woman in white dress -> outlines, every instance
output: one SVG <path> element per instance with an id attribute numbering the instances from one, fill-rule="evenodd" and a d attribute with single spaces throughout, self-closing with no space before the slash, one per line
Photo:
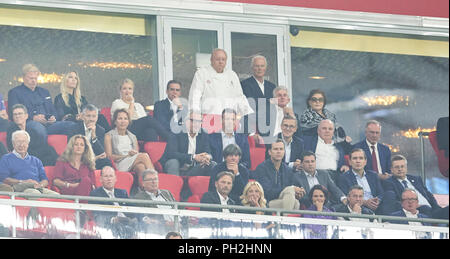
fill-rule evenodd
<path id="1" fill-rule="evenodd" d="M 112 123 L 113 129 L 105 134 L 105 153 L 107 154 L 108 158 L 114 161 L 118 171 L 135 172 L 138 179 L 141 179 L 141 173 L 147 169 L 155 169 L 150 158 L 147 153 L 139 153 L 139 148 L 136 136 L 127 129 L 130 123 L 130 115 L 126 109 L 118 109 L 113 113 Z M 139 186 L 143 186 L 141 180 L 139 180 Z"/>

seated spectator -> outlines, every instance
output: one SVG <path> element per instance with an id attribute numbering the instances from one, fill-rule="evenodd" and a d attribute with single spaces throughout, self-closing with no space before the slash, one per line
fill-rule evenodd
<path id="1" fill-rule="evenodd" d="M 173 143 L 168 143 L 166 146 L 166 150 L 159 162 L 163 165 L 164 172 L 171 174 L 185 176 L 209 176 L 211 169 L 217 164 L 212 159 L 208 135 L 201 129 L 202 117 L 200 113 L 190 112 L 189 117 L 185 125 L 185 131 L 176 134 Z"/>
<path id="2" fill-rule="evenodd" d="M 142 173 L 147 169 L 155 169 L 147 153 L 139 153 L 139 148 L 136 136 L 127 129 L 130 123 L 130 114 L 124 109 L 119 109 L 114 112 L 112 121 L 113 129 L 105 134 L 105 151 L 108 158 L 114 161 L 119 171 L 131 172 L 135 172 L 139 180 L 139 187 L 142 187 Z"/>
<path id="3" fill-rule="evenodd" d="M 156 201 L 176 202 L 175 198 L 169 190 L 159 189 L 159 185 L 158 172 L 152 169 L 148 169 L 143 172 L 142 177 L 143 185 L 143 189 L 132 198 L 137 199 Z M 140 226 L 140 230 L 146 233 L 156 233 L 161 234 L 173 230 L 174 224 L 174 215 L 142 214 L 138 214 L 138 217 Z M 146 204 L 140 204 L 136 206 L 145 207 L 167 209 L 171 209 L 173 206 L 160 204 L 156 205 Z"/>
<path id="4" fill-rule="evenodd" d="M 217 174 L 215 184 L 215 191 L 211 191 L 207 192 L 203 195 L 201 199 L 201 203 L 213 204 L 226 205 L 235 205 L 235 201 L 230 198 L 229 195 L 230 191 L 232 190 L 234 178 L 234 174 L 224 171 Z M 202 211 L 212 211 L 223 212 L 227 213 L 234 212 L 234 210 L 224 209 L 219 209 L 201 208 Z"/>
<path id="5" fill-rule="evenodd" d="M 9 125 L 8 116 L 4 102 L 2 94 L 0 94 L 0 132 L 5 132 L 7 129 Z"/>
<path id="6" fill-rule="evenodd" d="M 298 114 L 294 113 L 293 109 L 287 106 L 291 100 L 289 96 L 288 89 L 283 86 L 277 86 L 273 91 L 273 97 L 271 101 L 270 110 L 270 115 L 275 114 L 275 122 L 270 121 L 271 129 L 272 136 L 276 137 L 270 140 L 266 138 L 264 143 L 269 144 L 276 140 L 277 135 L 282 132 L 281 125 L 284 117 L 290 117 L 294 118 L 298 120 Z M 299 132 L 295 132 L 294 135 L 300 137 Z M 267 124 L 267 118 L 266 121 Z"/>
<path id="7" fill-rule="evenodd" d="M 243 206 L 259 208 L 266 208 L 267 201 L 264 196 L 264 192 L 263 188 L 259 182 L 255 181 L 251 181 L 246 184 L 244 188 L 241 196 L 239 197 Z M 264 215 L 264 212 L 258 211 L 254 212 L 260 215 Z M 249 213 L 251 212 L 246 212 Z"/>
<path id="8" fill-rule="evenodd" d="M 239 201 L 239 198 L 243 190 L 249 179 L 249 170 L 239 162 L 242 156 L 242 152 L 238 145 L 234 144 L 229 144 L 231 145 L 226 146 L 223 152 L 224 162 L 219 163 L 212 169 L 211 174 L 209 185 L 209 191 L 213 193 L 216 189 L 215 181 L 216 183 L 216 176 L 221 172 L 225 171 L 233 173 L 234 177 L 233 185 L 231 190 L 229 194 L 230 198 L 234 201 Z"/>
<path id="9" fill-rule="evenodd" d="M 320 122 L 317 131 L 318 134 L 314 136 L 303 136 L 304 142 L 305 151 L 310 151 L 316 154 L 317 169 L 323 170 L 327 170 L 331 176 L 332 180 L 336 182 L 339 174 L 348 171 L 349 167 L 345 163 L 345 152 L 343 147 L 334 140 L 334 123 L 330 120 L 326 119 L 321 121 Z"/>
<path id="10" fill-rule="evenodd" d="M 367 158 L 367 162 L 365 170 L 371 170 L 379 174 L 379 177 L 383 180 L 385 180 L 391 176 L 391 152 L 388 146 L 384 145 L 379 142 L 381 135 L 381 126 L 379 122 L 375 120 L 371 120 L 366 123 L 365 134 L 366 138 L 360 142 L 354 145 L 354 148 L 360 148 L 364 150 Z"/>
<path id="11" fill-rule="evenodd" d="M 412 189 L 407 188 L 402 192 L 401 199 L 401 204 L 402 208 L 398 211 L 394 212 L 389 215 L 393 216 L 411 218 L 430 218 L 425 214 L 420 213 L 418 209 L 419 205 L 419 200 L 418 195 L 416 191 Z M 424 225 L 426 226 L 430 224 L 413 221 L 404 221 L 392 220 L 389 222 L 396 224 L 406 224 L 420 226 Z M 422 238 L 427 238 L 427 234 L 422 232 L 417 234 L 422 234 Z"/>
<path id="12" fill-rule="evenodd" d="M 55 167 L 53 185 L 59 188 L 61 194 L 70 195 L 88 196 L 93 189 L 95 182 L 95 177 L 94 173 L 95 167 L 95 157 L 89 142 L 85 136 L 79 135 L 74 135 L 69 141 L 64 151 L 58 160 Z"/>
<path id="13" fill-rule="evenodd" d="M 281 123 L 281 128 L 282 132 L 278 134 L 278 138 L 282 139 L 285 145 L 285 156 L 283 160 L 288 166 L 296 171 L 301 170 L 301 164 L 300 157 L 304 150 L 304 144 L 303 140 L 295 135 L 297 131 L 297 120 L 293 117 L 288 116 L 284 117 Z M 266 159 L 270 158 L 269 157 L 268 152 L 270 145 L 266 145 Z"/>
<path id="14" fill-rule="evenodd" d="M 34 64 L 27 64 L 22 67 L 23 75 L 23 82 L 22 84 L 8 91 L 8 107 L 10 112 L 15 104 L 22 104 L 28 109 L 29 120 L 28 122 L 31 128 L 35 129 L 39 135 L 46 140 L 47 138 L 47 134 L 62 134 L 67 135 L 75 123 L 68 121 L 56 121 L 56 111 L 52 101 L 52 99 L 48 90 L 41 87 L 37 86 L 38 81 L 37 80 L 40 73 L 39 69 Z"/>
<path id="15" fill-rule="evenodd" d="M 295 180 L 292 169 L 291 169 L 282 161 L 285 154 L 284 144 L 282 140 L 278 139 L 276 142 L 272 143 L 269 151 L 270 159 L 266 160 L 257 167 L 254 172 L 255 179 L 260 183 L 264 190 L 270 208 L 281 208 L 287 210 L 297 210 L 300 208 L 300 204 L 299 200 L 305 195 L 305 191 Z"/>
<path id="16" fill-rule="evenodd" d="M 172 232 L 172 231 L 168 233 L 167 232 L 165 239 L 182 239 L 182 238 L 181 234 L 177 232 Z"/>
<path id="17" fill-rule="evenodd" d="M 326 171 L 316 169 L 316 157 L 314 153 L 309 151 L 304 151 L 300 158 L 302 167 L 301 171 L 294 173 L 296 180 L 305 190 L 306 194 L 300 201 L 302 205 L 306 208 L 311 206 L 309 199 L 309 194 L 312 187 L 316 185 L 321 185 L 325 187 L 331 194 L 325 205 L 330 208 L 336 205 L 345 204 L 346 202 L 346 196 L 337 186 Z"/>
<path id="18" fill-rule="evenodd" d="M 128 216 L 121 212 L 93 211 L 94 220 L 97 226 L 111 230 L 114 237 L 119 238 L 134 238 L 136 234 L 137 220 L 129 215 Z M 114 199 L 117 198 L 127 199 L 128 197 L 127 191 L 123 189 L 114 188 L 117 181 L 115 170 L 112 167 L 106 166 L 101 170 L 100 181 L 102 186 L 96 189 L 92 190 L 89 196 L 96 197 L 102 197 Z M 102 202 L 98 201 L 90 201 L 89 203 L 109 205 L 121 206 L 121 205 L 125 206 L 125 203 L 113 202 L 106 201 Z"/>
<path id="19" fill-rule="evenodd" d="M 175 134 L 178 133 L 177 128 L 172 129 L 171 124 L 175 126 L 182 126 L 184 121 L 183 120 L 187 111 L 187 107 L 184 107 L 179 97 L 181 96 L 181 82 L 174 80 L 170 80 L 167 84 L 166 91 L 167 97 L 166 99 L 155 102 L 154 107 L 154 118 L 168 131 L 170 131 Z"/>
<path id="20" fill-rule="evenodd" d="M 416 191 L 416 195 L 418 196 L 418 209 L 421 213 L 433 218 L 448 219 L 448 206 L 445 208 L 441 208 L 438 204 L 433 194 L 426 187 L 421 177 L 408 174 L 407 159 L 401 155 L 396 155 L 392 157 L 392 169 L 391 167 L 392 177 L 385 181 L 386 191 L 391 191 L 395 193 L 396 201 L 396 211 L 400 210 L 402 200 L 401 199 L 403 191 L 408 188 Z"/>
<path id="21" fill-rule="evenodd" d="M 217 163 L 222 162 L 224 158 L 223 153 L 223 149 L 230 144 L 235 144 L 239 146 L 242 152 L 241 162 L 246 168 L 251 168 L 250 153 L 249 149 L 248 136 L 243 133 L 236 133 L 237 118 L 237 114 L 235 110 L 229 109 L 224 109 L 222 113 L 222 131 L 219 133 L 213 133 L 209 135 L 212 158 Z"/>
<path id="22" fill-rule="evenodd" d="M 125 109 L 130 115 L 130 120 L 129 131 L 135 135 L 138 140 L 147 141 L 158 141 L 158 134 L 163 140 L 168 141 L 171 137 L 170 132 L 165 129 L 157 120 L 150 116 L 146 113 L 144 108 L 141 104 L 136 102 L 133 95 L 134 91 L 134 82 L 129 79 L 124 79 L 120 87 L 120 99 L 116 99 L 112 104 L 111 109 L 111 116 L 113 117 L 115 112 L 120 109 Z"/>
<path id="23" fill-rule="evenodd" d="M 365 156 L 365 152 L 361 149 L 354 149 L 350 154 L 350 164 L 352 169 L 339 176 L 337 184 L 344 193 L 349 193 L 351 186 L 356 185 L 363 187 L 364 193 L 364 198 L 363 205 L 373 211 L 378 215 L 383 214 L 387 215 L 392 212 L 394 204 L 393 192 L 385 192 L 382 186 L 381 181 L 378 176 L 378 174 L 372 171 L 365 171 L 365 167 L 367 160 Z"/>
<path id="24" fill-rule="evenodd" d="M 311 205 L 307 210 L 313 211 L 324 212 L 334 212 L 325 206 L 327 202 L 328 196 L 328 190 L 320 185 L 316 185 L 311 188 L 309 193 L 309 197 Z M 305 226 L 307 233 L 309 239 L 327 239 L 327 226 L 325 225 L 313 224 L 309 225 L 309 224 Z M 327 219 L 338 219 L 334 216 L 316 215 L 306 214 L 302 217 L 306 218 Z"/>
<path id="25" fill-rule="evenodd" d="M 13 132 L 20 130 L 26 130 L 30 137 L 30 141 L 28 151 L 29 154 L 36 157 L 40 159 L 44 166 L 54 166 L 58 157 L 58 155 L 53 147 L 48 144 L 46 140 L 39 135 L 34 128 L 31 127 L 27 120 L 28 116 L 27 108 L 21 104 L 15 104 L 11 109 L 12 121 L 7 131 L 7 140 L 8 148 L 11 152 L 13 150 L 12 137 Z"/>
<path id="26" fill-rule="evenodd" d="M 20 130 L 12 133 L 12 143 L 14 148 L 12 152 L 2 157 L 0 161 L 0 181 L 12 187 L 15 192 L 21 192 L 37 194 L 57 194 L 59 193 L 47 189 L 48 181 L 43 164 L 38 158 L 28 154 L 28 148 L 30 141 L 30 136 L 25 130 Z"/>
<path id="27" fill-rule="evenodd" d="M 111 161 L 107 157 L 105 152 L 104 145 L 105 129 L 97 123 L 98 121 L 98 108 L 91 104 L 86 104 L 83 108 L 80 119 L 76 123 L 69 136 L 71 137 L 75 135 L 82 135 L 86 136 L 92 147 L 93 151 L 95 155 L 95 169 L 101 169 L 105 166 L 112 166 Z"/>
<path id="28" fill-rule="evenodd" d="M 57 116 L 55 117 L 59 121 L 71 121 L 76 122 L 82 120 L 81 112 L 84 106 L 88 104 L 88 102 L 84 96 L 82 96 L 80 86 L 80 79 L 77 72 L 72 71 L 65 74 L 62 78 L 60 88 L 60 93 L 55 97 L 54 102 L 55 107 Z M 98 116 L 98 124 L 103 127 L 106 131 L 110 131 L 110 126 L 104 115 L 100 114 Z"/>
<path id="29" fill-rule="evenodd" d="M 340 204 L 334 208 L 335 212 L 346 213 L 357 214 L 374 215 L 374 212 L 363 205 L 364 197 L 364 188 L 358 185 L 353 185 L 355 186 L 350 187 L 349 193 L 347 195 L 347 204 Z M 375 219 L 356 218 L 350 217 L 344 217 L 343 220 L 358 221 L 362 221 L 373 222 Z"/>

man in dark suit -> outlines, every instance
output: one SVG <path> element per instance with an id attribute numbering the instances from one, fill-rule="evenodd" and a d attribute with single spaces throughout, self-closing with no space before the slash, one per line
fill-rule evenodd
<path id="1" fill-rule="evenodd" d="M 317 169 L 324 170 L 328 171 L 333 181 L 337 182 L 338 177 L 340 174 L 349 170 L 349 167 L 345 163 L 345 154 L 344 149 L 340 143 L 336 144 L 333 138 L 334 134 L 334 124 L 331 120 L 327 119 L 321 121 L 318 127 L 318 135 L 310 136 L 303 136 L 304 142 L 304 150 L 313 152 L 316 156 Z"/>
<path id="2" fill-rule="evenodd" d="M 135 236 L 137 220 L 126 216 L 124 213 L 120 212 L 93 211 L 94 221 L 100 227 L 110 229 L 115 237 L 124 238 L 131 238 Z M 114 188 L 117 180 L 115 170 L 109 166 L 105 166 L 101 171 L 100 181 L 103 186 L 91 191 L 90 196 L 97 197 L 102 197 L 115 199 L 116 198 L 121 198 L 128 199 L 128 194 L 126 190 Z M 91 203 L 109 205 L 125 205 L 127 204 L 115 202 L 92 201 L 88 203 Z"/>
<path id="3" fill-rule="evenodd" d="M 215 187 L 216 187 L 214 191 L 210 191 L 204 194 L 201 199 L 201 203 L 215 204 L 224 205 L 236 205 L 235 201 L 228 196 L 232 189 L 234 180 L 234 174 L 229 172 L 225 171 L 220 173 L 216 176 Z M 213 211 L 230 213 L 235 211 L 234 210 L 224 209 L 215 209 L 201 208 L 202 211 Z"/>
<path id="4" fill-rule="evenodd" d="M 354 145 L 353 148 L 360 148 L 364 150 L 367 158 L 367 162 L 365 170 L 371 170 L 379 174 L 379 177 L 384 180 L 390 177 L 391 169 L 391 152 L 388 146 L 379 143 L 380 138 L 381 134 L 381 126 L 379 122 L 375 120 L 371 120 L 366 123 L 365 134 L 366 138 L 360 142 Z"/>
<path id="5" fill-rule="evenodd" d="M 407 188 L 402 192 L 401 197 L 401 209 L 397 211 L 390 214 L 392 216 L 411 218 L 429 218 L 428 216 L 419 212 L 418 208 L 419 204 L 418 199 L 418 195 L 416 191 L 412 189 Z M 427 223 L 423 223 L 411 221 L 405 221 L 391 220 L 390 223 L 400 224 L 419 225 L 426 225 L 424 226 L 430 225 Z M 418 232 L 419 238 L 429 238 L 429 234 L 422 232 Z"/>
<path id="6" fill-rule="evenodd" d="M 181 94 L 181 82 L 174 80 L 170 80 L 167 84 L 166 90 L 167 98 L 163 100 L 157 101 L 154 106 L 154 118 L 168 131 L 176 134 L 178 130 L 171 130 L 171 124 L 180 126 L 184 123 L 183 121 L 184 115 L 187 111 L 186 107 L 182 103 L 180 98 Z"/>
<path id="7" fill-rule="evenodd" d="M 132 198 L 145 200 L 156 201 L 176 202 L 175 198 L 169 190 L 159 189 L 159 183 L 158 172 L 152 169 L 148 169 L 142 173 L 143 189 Z M 174 225 L 174 217 L 171 215 L 165 215 L 151 214 L 147 215 L 143 214 L 139 214 L 138 217 L 141 230 L 147 233 L 149 232 L 161 234 L 163 235 L 170 231 L 174 231 L 173 227 Z M 173 206 L 160 204 L 156 205 L 146 204 L 141 204 L 136 206 L 155 208 L 167 209 L 171 209 Z"/>
<path id="8" fill-rule="evenodd" d="M 91 104 L 87 104 L 83 109 L 81 116 L 82 120 L 77 122 L 75 126 L 72 130 L 68 137 L 68 141 L 73 136 L 78 134 L 86 136 L 90 143 L 94 152 L 96 161 L 96 169 L 101 169 L 105 166 L 112 166 L 111 161 L 107 157 L 104 148 L 104 140 L 105 130 L 101 126 L 97 124 L 98 116 L 98 108 Z"/>
<path id="9" fill-rule="evenodd" d="M 249 98 L 249 102 L 255 112 L 256 120 L 254 123 L 257 125 L 259 119 L 265 121 L 270 111 L 270 98 L 273 98 L 273 90 L 277 87 L 273 83 L 269 81 L 264 79 L 265 74 L 267 69 L 267 61 L 265 57 L 260 55 L 252 57 L 251 66 L 254 75 L 240 82 L 244 95 Z M 259 134 L 257 131 L 254 136 L 256 143 L 259 143 Z M 265 105 L 260 112 L 259 110 L 259 106 L 260 102 L 265 102 Z"/>
<path id="10" fill-rule="evenodd" d="M 306 195 L 300 200 L 301 204 L 307 208 L 312 205 L 309 200 L 309 193 L 312 187 L 318 184 L 324 186 L 329 191 L 331 195 L 328 200 L 330 204 L 326 206 L 331 208 L 331 206 L 346 202 L 346 198 L 345 194 L 341 191 L 329 176 L 328 172 L 316 169 L 316 157 L 314 153 L 310 151 L 304 151 L 300 157 L 302 170 L 298 172 L 294 172 L 295 182 L 297 182 L 306 190 Z"/>
<path id="11" fill-rule="evenodd" d="M 283 140 L 285 147 L 285 156 L 282 160 L 291 168 L 298 171 L 301 167 L 301 163 L 300 158 L 304 150 L 304 143 L 302 139 L 294 135 L 297 131 L 298 127 L 298 122 L 296 118 L 288 116 L 285 116 L 281 123 L 281 128 L 282 132 L 278 134 L 278 138 Z M 268 152 L 270 145 L 266 145 L 266 159 L 270 158 Z"/>
<path id="12" fill-rule="evenodd" d="M 427 188 L 423 182 L 421 177 L 408 174 L 407 161 L 405 157 L 401 155 L 395 155 L 392 159 L 392 177 L 386 180 L 386 191 L 392 191 L 395 193 L 396 201 L 396 208 L 400 211 L 401 203 L 401 197 L 404 190 L 408 188 L 415 190 L 418 196 L 418 209 L 421 213 L 434 218 L 448 218 L 448 208 L 441 208 L 438 204 L 434 196 Z"/>
<path id="13" fill-rule="evenodd" d="M 237 133 L 235 129 L 237 124 L 236 118 L 237 114 L 235 110 L 229 109 L 224 109 L 222 113 L 222 131 L 218 133 L 213 133 L 209 135 L 210 144 L 212 159 L 217 163 L 223 162 L 223 150 L 227 145 L 232 144 L 237 144 L 240 148 L 242 152 L 242 156 L 241 163 L 248 168 L 251 168 L 250 153 L 249 147 L 248 138 L 247 134 L 241 133 Z"/>
<path id="14" fill-rule="evenodd" d="M 363 205 L 378 214 L 387 214 L 385 207 L 392 206 L 393 201 L 390 194 L 385 199 L 384 195 L 384 191 L 377 173 L 370 171 L 365 171 L 364 168 L 367 162 L 364 151 L 361 149 L 353 149 L 350 154 L 350 164 L 352 169 L 339 176 L 337 184 L 340 189 L 345 193 L 349 193 L 350 187 L 356 185 L 362 186 L 364 190 L 364 198 Z"/>
<path id="15" fill-rule="evenodd" d="M 216 163 L 212 159 L 211 150 L 209 142 L 209 138 L 207 134 L 203 132 L 201 127 L 202 123 L 202 118 L 201 114 L 191 111 L 189 114 L 189 118 L 186 122 L 184 131 L 174 135 L 175 140 L 171 145 L 167 145 L 166 150 L 160 161 L 164 168 L 164 171 L 170 174 L 186 176 L 209 176 L 210 171 Z"/>
<path id="16" fill-rule="evenodd" d="M 282 160 L 285 154 L 284 142 L 279 138 L 276 142 L 272 143 L 269 151 L 270 159 L 266 160 L 257 167 L 254 172 L 255 179 L 260 183 L 264 190 L 266 200 L 267 200 L 269 207 L 274 208 L 282 208 L 287 210 L 300 209 L 300 204 L 299 200 L 305 195 L 305 190 L 295 180 L 293 172 Z"/>
<path id="17" fill-rule="evenodd" d="M 345 213 L 360 214 L 370 215 L 374 215 L 374 212 L 363 205 L 364 197 L 364 188 L 358 185 L 353 185 L 355 186 L 350 187 L 349 193 L 347 195 L 347 204 L 340 204 L 334 207 L 335 212 Z M 368 221 L 373 222 L 373 219 L 353 218 L 348 217 L 344 217 L 343 220 L 360 221 Z"/>

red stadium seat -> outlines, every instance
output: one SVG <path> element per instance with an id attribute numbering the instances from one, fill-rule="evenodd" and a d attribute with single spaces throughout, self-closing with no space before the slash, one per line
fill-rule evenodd
<path id="1" fill-rule="evenodd" d="M 435 153 L 436 153 L 438 160 L 438 166 L 440 171 L 445 177 L 449 177 L 449 158 L 445 157 L 445 151 L 443 150 L 439 150 L 438 144 L 437 141 L 437 133 L 438 132 L 434 131 L 429 133 L 429 139 Z"/>
<path id="2" fill-rule="evenodd" d="M 159 181 L 159 188 L 169 190 L 173 195 L 176 200 L 176 201 L 180 201 L 180 195 L 183 185 L 184 182 L 182 177 L 176 175 L 172 175 L 163 173 L 159 173 L 158 175 Z"/>
<path id="3" fill-rule="evenodd" d="M 210 177 L 211 176 L 192 176 L 188 178 L 188 184 L 190 189 L 192 193 L 192 195 L 196 195 L 201 199 L 204 193 L 208 192 Z"/>
<path id="4" fill-rule="evenodd" d="M 116 175 L 117 181 L 115 185 L 115 188 L 123 189 L 127 191 L 129 196 L 134 180 L 133 176 L 132 174 L 128 172 L 116 171 Z M 95 185 L 97 188 L 102 186 L 101 182 L 100 181 L 100 176 L 101 170 L 95 170 L 94 175 L 95 173 Z"/>
<path id="5" fill-rule="evenodd" d="M 57 192 L 60 192 L 59 188 L 53 185 L 54 175 L 54 166 L 46 166 L 44 167 L 46 174 L 46 175 L 48 179 L 48 186 L 47 188 Z"/>
<path id="6" fill-rule="evenodd" d="M 100 112 L 105 117 L 109 124 L 110 126 L 111 124 L 111 107 L 105 107 L 101 109 Z"/>
<path id="7" fill-rule="evenodd" d="M 5 132 L 0 132 L 0 142 L 2 142 L 6 149 L 8 149 L 7 142 L 7 133 Z"/>
<path id="8" fill-rule="evenodd" d="M 144 145 L 144 149 L 145 151 L 149 156 L 155 168 L 158 172 L 163 172 L 163 170 L 162 166 L 159 162 L 160 159 L 164 153 L 167 143 L 165 142 L 146 142 Z"/>
<path id="9" fill-rule="evenodd" d="M 253 147 L 255 148 L 250 148 L 251 169 L 251 170 L 255 170 L 258 165 L 262 163 L 265 159 L 265 148 L 261 147 Z"/>
<path id="10" fill-rule="evenodd" d="M 48 137 L 47 141 L 50 146 L 54 147 L 54 148 L 58 155 L 61 155 L 64 151 L 67 145 L 67 137 L 66 135 L 52 134 L 53 135 L 48 135 Z"/>

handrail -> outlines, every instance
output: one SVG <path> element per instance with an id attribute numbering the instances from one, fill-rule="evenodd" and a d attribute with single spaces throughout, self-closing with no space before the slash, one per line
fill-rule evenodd
<path id="1" fill-rule="evenodd" d="M 261 211 L 267 213 L 275 213 L 278 215 L 295 214 L 319 215 L 352 218 L 376 219 L 380 222 L 389 221 L 400 221 L 417 222 L 435 224 L 442 224 L 449 225 L 449 220 L 422 218 L 411 218 L 380 215 L 373 215 L 357 214 L 333 212 L 324 212 L 304 210 L 288 210 L 273 208 L 256 208 L 243 206 L 195 203 L 180 202 L 155 201 L 136 199 L 111 198 L 86 196 L 64 195 L 34 194 L 28 193 L 4 192 L 0 192 L 0 195 L 5 195 L 19 197 L 42 198 L 50 198 L 74 200 L 78 203 L 80 201 L 84 201 L 115 202 L 130 204 L 135 208 L 137 204 L 148 205 L 167 205 L 175 207 L 179 209 L 189 207 L 196 207 L 210 209 L 233 209 L 241 212 L 246 211 L 252 212 Z M 26 206 L 40 207 L 38 200 L 35 205 L 30 204 Z M 113 211 L 121 211 L 119 207 L 115 207 Z M 58 206 L 50 206 L 53 207 L 58 208 Z M 80 210 L 79 208 L 75 208 L 73 209 Z"/>
<path id="2" fill-rule="evenodd" d="M 425 163 L 425 154 L 424 137 L 429 137 L 429 132 L 426 132 L 420 131 L 418 134 L 420 141 L 421 160 L 421 177 L 424 185 L 426 184 L 426 180 Z"/>

